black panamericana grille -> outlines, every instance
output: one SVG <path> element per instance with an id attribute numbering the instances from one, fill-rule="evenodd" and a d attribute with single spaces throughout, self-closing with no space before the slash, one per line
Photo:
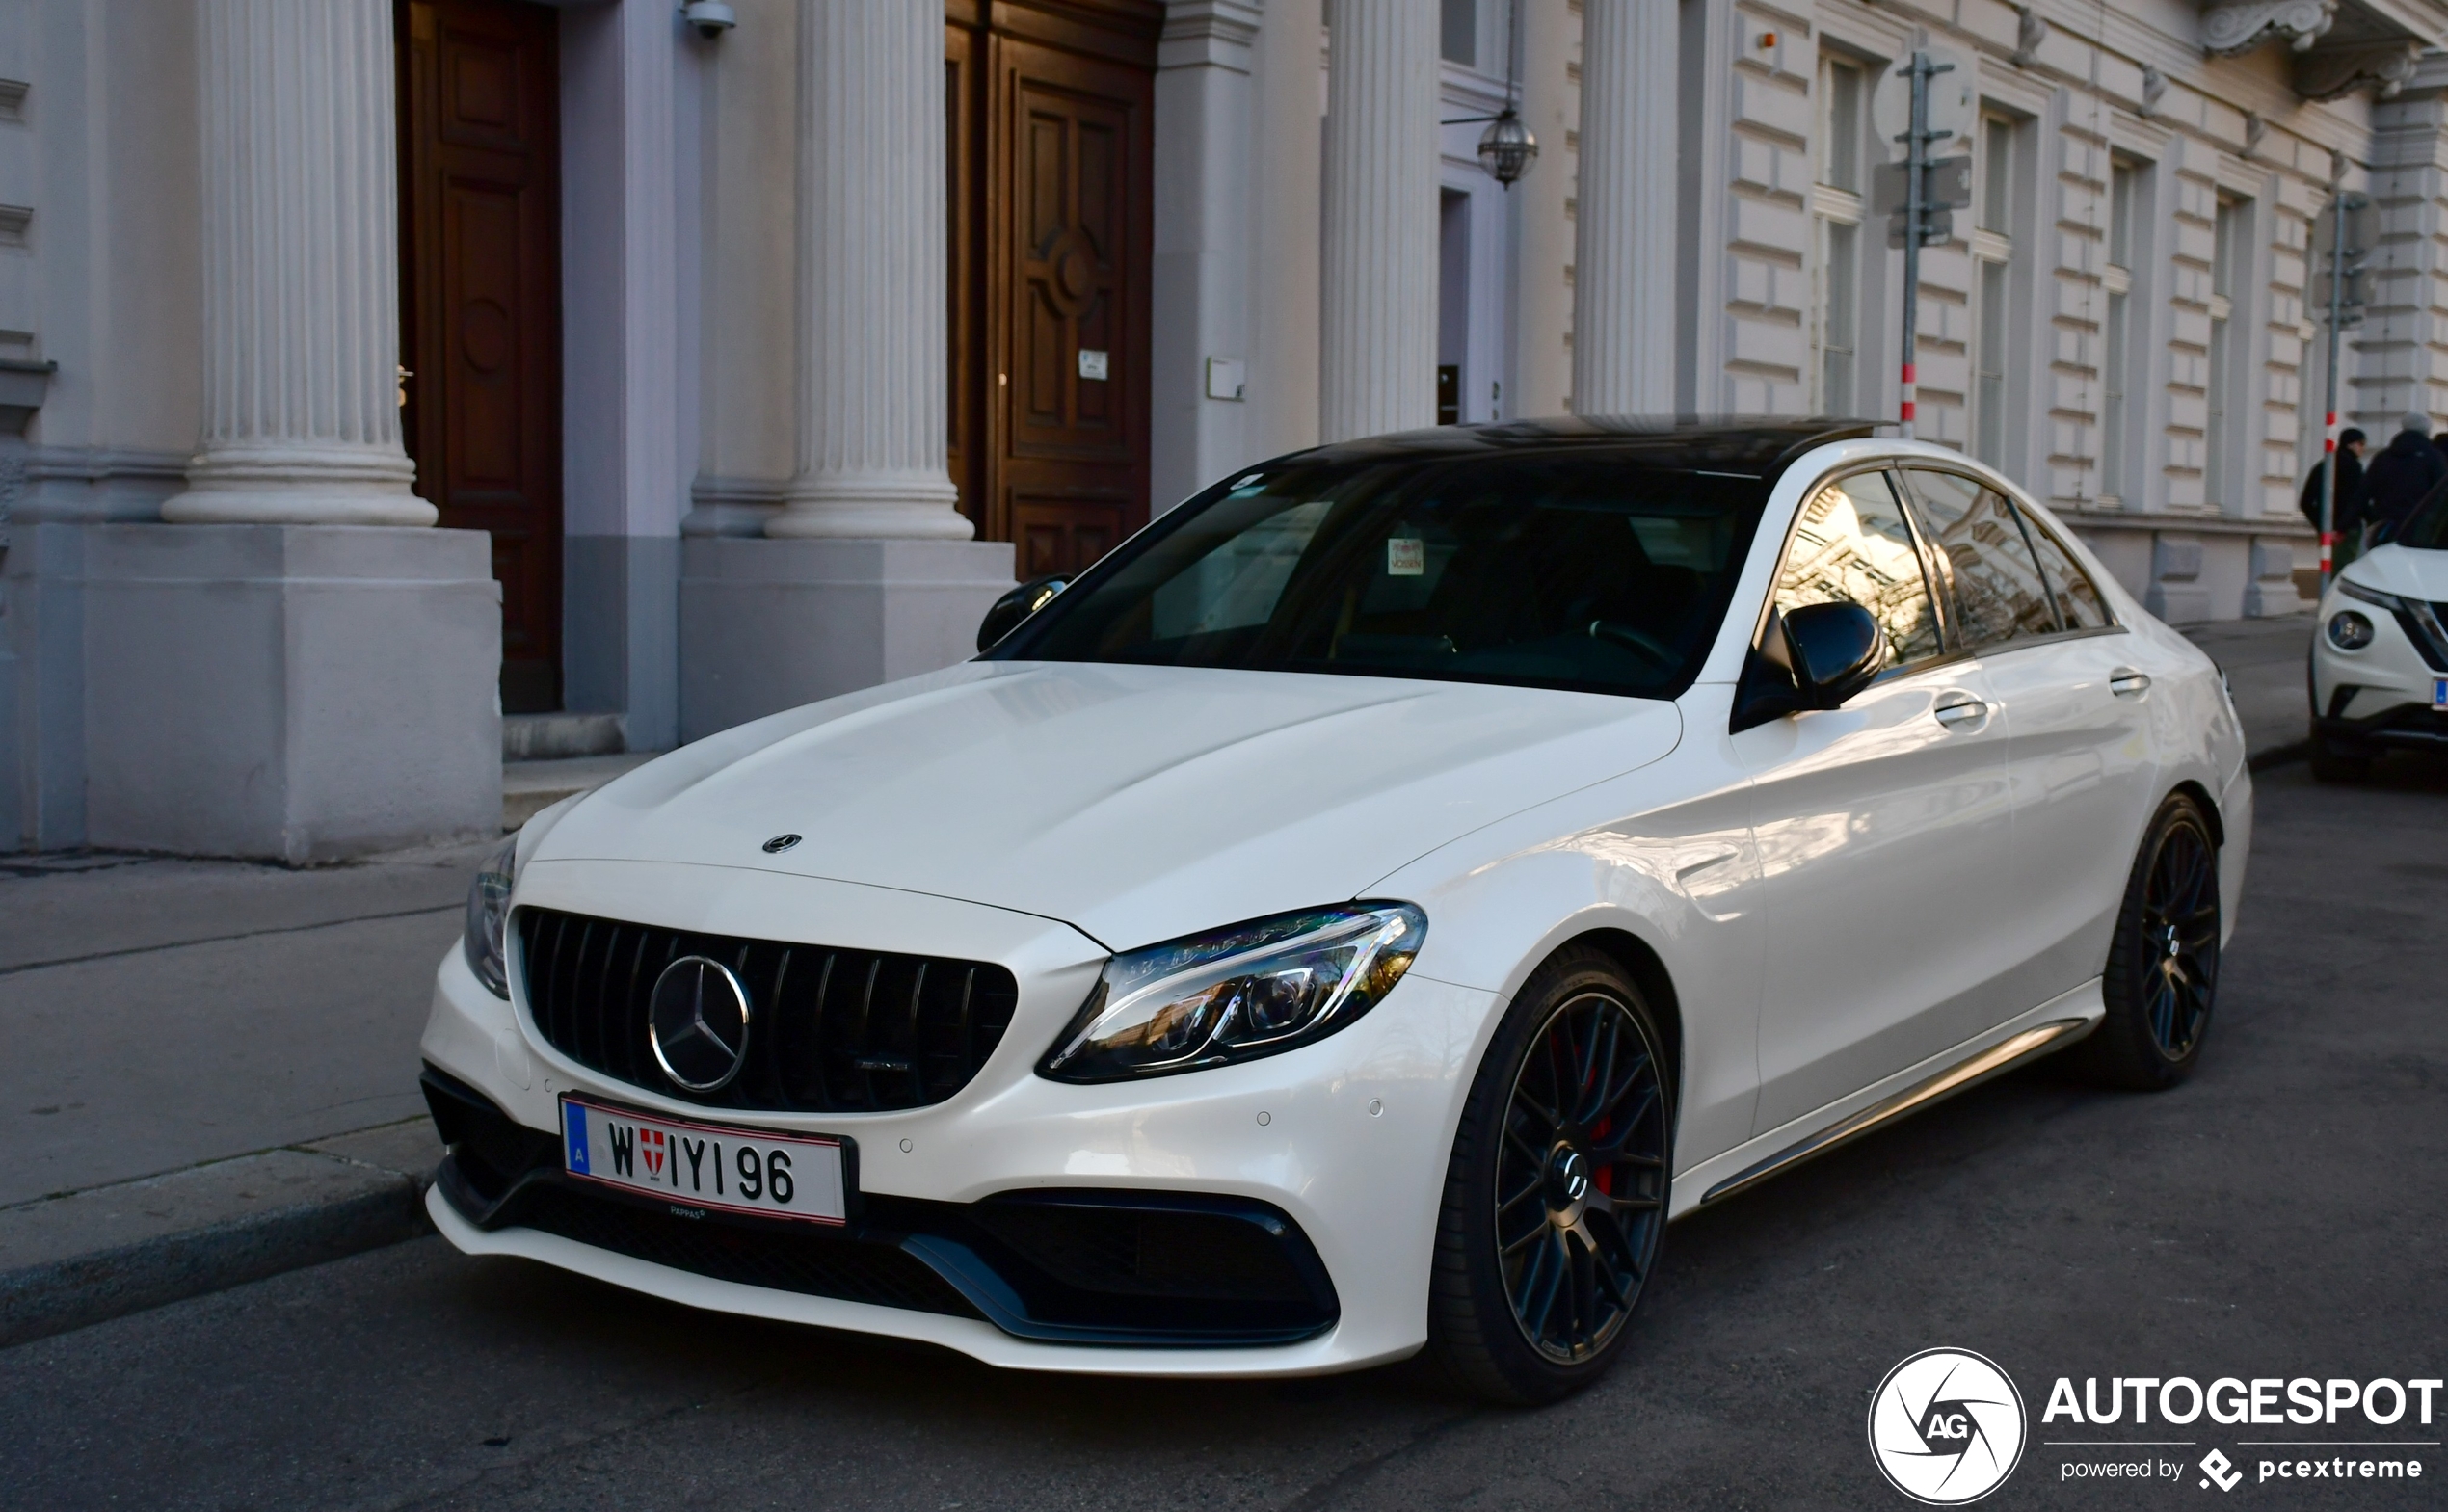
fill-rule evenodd
<path id="1" fill-rule="evenodd" d="M 904 1109 L 938 1103 L 965 1087 L 997 1048 L 1018 1001 L 1016 980 L 997 965 L 732 938 L 522 907 L 515 916 L 527 999 L 537 1028 L 555 1048 L 579 1064 L 632 1084 L 719 1107 L 758 1111 L 848 1112 Z M 648 1002 L 656 978 L 670 962 L 694 953 L 727 965 L 748 991 L 753 1012 L 745 1061 L 738 1075 L 720 1090 L 700 1097 L 675 1088 L 655 1062 L 648 1040 Z"/>

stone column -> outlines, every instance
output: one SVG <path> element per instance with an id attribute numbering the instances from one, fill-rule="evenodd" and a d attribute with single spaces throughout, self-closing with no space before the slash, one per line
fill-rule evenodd
<path id="1" fill-rule="evenodd" d="M 1675 253 L 1679 43 L 1678 8 L 1662 0 L 1584 0 L 1574 316 L 1573 409 L 1583 415 L 1655 414 L 1674 409 L 1675 347 Z"/>
<path id="2" fill-rule="evenodd" d="M 396 394 L 399 329 L 392 17 L 386 0 L 200 0 L 198 15 L 201 128 L 204 395 L 200 449 L 190 465 L 188 491 L 164 503 L 167 521 L 431 526 L 438 512 L 410 491 L 414 468 L 403 450 Z"/>
<path id="3" fill-rule="evenodd" d="M 1335 0 L 1331 8 L 1324 178 L 1320 423 L 1324 441 L 1430 426 L 1434 422 L 1438 277 L 1438 199 L 1439 9 L 1421 0 Z"/>
<path id="4" fill-rule="evenodd" d="M 969 540 L 973 534 L 948 474 L 945 88 L 943 16 L 923 5 L 875 4 L 870 0 L 800 0 L 798 53 L 798 362 L 800 433 L 796 471 L 765 534 L 785 538 Z"/>
<path id="5" fill-rule="evenodd" d="M 948 474 L 945 88 L 942 13 L 907 0 L 798 0 L 798 450 L 794 472 L 762 537 L 691 536 L 682 539 L 679 590 L 680 738 L 686 741 L 782 709 L 944 668 L 973 654 L 981 616 L 1012 585 L 1013 546 L 974 540 Z"/>
<path id="6" fill-rule="evenodd" d="M 1320 66 L 1323 26 L 1320 0 L 1265 0 L 1255 49 L 1256 93 L 1252 205 L 1248 443 L 1251 457 L 1267 457 L 1317 444 L 1319 419 L 1321 189 Z"/>
<path id="7" fill-rule="evenodd" d="M 118 848 L 313 862 L 501 830 L 500 597 L 485 532 L 432 528 L 438 512 L 412 493 L 396 406 L 398 306 L 392 12 L 386 0 L 200 0 L 197 6 L 203 381 L 200 450 L 159 522 L 103 522 L 80 527 L 84 841 Z"/>

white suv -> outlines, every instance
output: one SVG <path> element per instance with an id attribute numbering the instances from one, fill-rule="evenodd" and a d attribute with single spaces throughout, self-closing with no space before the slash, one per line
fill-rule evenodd
<path id="1" fill-rule="evenodd" d="M 2448 494 L 2422 506 L 2392 539 L 2341 569 L 2323 597 L 2310 665 L 2311 760 L 2314 776 L 2325 782 L 2355 782 L 2366 777 L 2372 758 L 2387 748 L 2448 750 Z"/>

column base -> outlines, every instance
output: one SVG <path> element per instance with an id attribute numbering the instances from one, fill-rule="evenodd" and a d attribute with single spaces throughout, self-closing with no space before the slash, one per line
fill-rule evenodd
<path id="1" fill-rule="evenodd" d="M 2197 538 L 2164 534 L 2158 535 L 2153 546 L 2152 579 L 2144 598 L 2145 607 L 2157 618 L 2170 624 L 2199 623 L 2212 618 L 2209 586 L 2202 580 L 2204 558 L 2203 544 Z"/>
<path id="2" fill-rule="evenodd" d="M 172 523 L 267 523 L 300 525 L 360 525 L 431 526 L 439 517 L 435 506 L 411 491 L 414 465 L 403 455 L 372 449 L 290 447 L 210 450 L 189 464 L 187 491 L 166 500 L 161 518 Z"/>
<path id="3" fill-rule="evenodd" d="M 947 666 L 974 654 L 977 625 L 994 599 L 1014 585 L 1011 544 L 970 541 L 774 539 L 695 537 L 680 543 L 680 738 L 686 742 L 770 713 Z"/>
<path id="4" fill-rule="evenodd" d="M 2286 540 L 2256 538 L 2251 543 L 2249 561 L 2251 579 L 2245 587 L 2242 611 L 2246 618 L 2278 617 L 2304 612 L 2316 606 L 2301 593 L 2296 576 L 2296 554 L 2292 544 Z M 2317 585 L 2317 550 L 2315 546 L 2314 578 Z"/>
<path id="5" fill-rule="evenodd" d="M 133 524 L 95 526 L 87 533 L 83 593 L 87 842 L 99 847 L 316 862 L 420 843 L 498 834 L 500 823 L 500 592 L 491 573 L 490 540 L 484 532 L 351 526 Z"/>

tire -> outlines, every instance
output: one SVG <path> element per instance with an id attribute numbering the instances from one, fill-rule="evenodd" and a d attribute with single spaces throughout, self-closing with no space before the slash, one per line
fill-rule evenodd
<path id="1" fill-rule="evenodd" d="M 2177 793 L 2166 800 L 2144 835 L 2117 915 L 2102 982 L 2107 1014 L 2098 1028 L 2072 1050 L 2076 1068 L 2095 1082 L 2116 1088 L 2149 1091 L 2170 1089 L 2191 1074 L 2210 1027 L 2217 991 L 2222 919 L 2217 848 L 2207 814 L 2194 798 Z"/>
<path id="2" fill-rule="evenodd" d="M 1440 1214 L 1429 1304 L 1429 1353 L 1460 1390 L 1487 1401 L 1523 1406 L 1554 1402 L 1583 1389 L 1610 1370 L 1629 1340 L 1629 1327 L 1657 1261 L 1669 1197 L 1674 1087 L 1656 1020 L 1637 987 L 1610 955 L 1574 945 L 1543 964 L 1514 997 L 1477 1074 L 1460 1120 Z"/>
<path id="3" fill-rule="evenodd" d="M 2341 753 L 2324 736 L 2315 730 L 2308 743 L 2307 757 L 2312 776 L 2318 782 L 2334 784 L 2360 784 L 2368 780 L 2373 762 L 2367 755 Z"/>

